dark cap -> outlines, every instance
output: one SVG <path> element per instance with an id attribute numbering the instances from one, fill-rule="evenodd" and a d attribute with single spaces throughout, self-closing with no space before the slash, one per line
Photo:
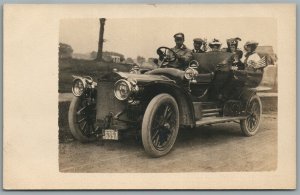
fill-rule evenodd
<path id="1" fill-rule="evenodd" d="M 197 38 L 193 39 L 194 43 L 198 43 L 201 44 L 205 41 L 204 40 L 200 38 Z"/>
<path id="2" fill-rule="evenodd" d="M 177 33 L 172 37 L 176 38 L 180 38 L 184 39 L 184 34 L 182 33 Z"/>

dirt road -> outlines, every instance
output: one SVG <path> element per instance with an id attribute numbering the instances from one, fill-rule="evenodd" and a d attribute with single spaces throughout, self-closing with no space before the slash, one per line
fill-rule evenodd
<path id="1" fill-rule="evenodd" d="M 241 135 L 239 125 L 235 123 L 220 124 L 212 126 L 207 126 L 191 130 L 181 130 L 171 153 L 161 158 L 149 158 L 145 153 L 142 147 L 133 139 L 118 141 L 95 142 L 86 144 L 82 144 L 76 141 L 72 140 L 66 143 L 60 143 L 59 148 L 59 164 L 61 172 L 186 172 L 229 171 L 270 171 L 276 169 L 277 161 L 277 114 L 264 114 L 260 130 L 256 136 L 250 137 L 244 137 Z"/>

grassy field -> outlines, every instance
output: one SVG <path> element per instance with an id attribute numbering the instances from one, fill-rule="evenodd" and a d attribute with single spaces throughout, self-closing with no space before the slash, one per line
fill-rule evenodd
<path id="1" fill-rule="evenodd" d="M 132 66 L 131 64 L 112 63 L 104 62 L 99 62 L 91 60 L 73 59 L 60 59 L 59 62 L 59 93 L 64 93 L 71 92 L 72 80 L 73 80 L 72 75 L 85 76 L 90 76 L 95 79 L 96 79 L 100 76 L 108 72 L 112 71 L 112 69 L 116 68 L 120 71 L 126 71 L 126 72 L 130 70 Z"/>

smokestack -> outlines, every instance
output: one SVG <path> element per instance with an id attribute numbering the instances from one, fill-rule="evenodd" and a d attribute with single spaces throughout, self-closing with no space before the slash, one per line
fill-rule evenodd
<path id="1" fill-rule="evenodd" d="M 102 61 L 103 60 L 102 58 L 103 46 L 104 38 L 103 40 L 104 31 L 104 27 L 106 19 L 105 18 L 101 18 L 99 19 L 100 23 L 99 39 L 98 46 L 98 51 L 96 60 L 98 61 Z"/>

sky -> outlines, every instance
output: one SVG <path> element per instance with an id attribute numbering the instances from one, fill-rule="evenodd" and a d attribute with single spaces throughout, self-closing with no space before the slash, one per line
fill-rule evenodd
<path id="1" fill-rule="evenodd" d="M 219 39 L 223 43 L 222 47 L 226 47 L 226 39 L 235 37 L 239 37 L 243 40 L 239 44 L 239 48 L 243 48 L 243 44 L 247 41 L 252 40 L 258 41 L 261 46 L 265 45 L 272 46 L 275 52 L 277 51 L 277 21 L 272 18 L 257 18 L 259 17 L 245 18 L 238 17 L 232 18 L 171 18 L 149 18 L 119 19 L 113 19 L 107 18 L 105 25 L 104 37 L 105 41 L 103 51 L 112 51 L 120 53 L 128 57 L 135 58 L 139 55 L 147 58 L 152 57 L 157 57 L 156 50 L 159 46 L 173 47 L 175 46 L 173 35 L 176 33 L 181 32 L 185 34 L 185 44 L 188 48 L 193 49 L 193 39 L 197 37 L 202 38 L 207 38 L 208 42 L 215 38 Z M 99 34 L 99 19 L 64 19 L 60 21 L 59 41 L 71 45 L 75 53 L 89 53 L 93 51 L 97 51 Z"/>

